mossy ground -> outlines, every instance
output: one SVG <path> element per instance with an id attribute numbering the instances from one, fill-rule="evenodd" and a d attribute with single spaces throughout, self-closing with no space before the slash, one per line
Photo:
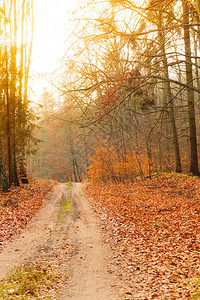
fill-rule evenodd
<path id="1" fill-rule="evenodd" d="M 63 199 L 58 212 L 58 221 L 62 221 L 65 215 L 67 214 L 71 214 L 72 203 L 72 199 L 70 198 L 66 198 L 68 199 L 63 198 Z"/>
<path id="2" fill-rule="evenodd" d="M 52 299 L 48 292 L 51 288 L 59 282 L 60 275 L 56 274 L 56 270 L 50 265 L 43 262 L 33 262 L 26 265 L 21 266 L 14 271 L 6 278 L 0 282 L 0 299 L 7 299 L 11 300 L 20 299 L 26 300 L 27 299 L 46 299 L 44 300 Z M 40 296 L 45 295 L 46 296 Z"/>

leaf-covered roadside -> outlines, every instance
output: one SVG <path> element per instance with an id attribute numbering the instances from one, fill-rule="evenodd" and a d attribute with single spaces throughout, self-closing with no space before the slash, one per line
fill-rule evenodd
<path id="1" fill-rule="evenodd" d="M 19 187 L 13 187 L 10 192 L 6 193 L 1 191 L 0 194 L 0 216 L 1 214 L 0 223 L 0 252 L 7 241 L 12 239 L 15 235 L 19 234 L 31 219 L 38 211 L 45 200 L 46 194 L 50 192 L 56 182 L 45 180 L 34 180 L 30 183 Z"/>
<path id="2" fill-rule="evenodd" d="M 172 174 L 174 175 L 163 175 L 153 179 L 140 182 L 125 184 L 91 184 L 86 187 L 85 191 L 87 195 L 91 200 L 96 212 L 100 217 L 108 232 L 111 245 L 115 253 L 116 264 L 121 266 L 121 271 L 120 278 L 127 283 L 124 292 L 126 299 L 196 299 L 200 298 L 200 288 L 198 282 L 200 278 L 200 180 L 194 177 Z"/>

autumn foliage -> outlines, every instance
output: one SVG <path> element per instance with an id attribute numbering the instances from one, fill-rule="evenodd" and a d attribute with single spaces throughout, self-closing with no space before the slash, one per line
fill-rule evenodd
<path id="1" fill-rule="evenodd" d="M 200 256 L 200 183 L 199 178 L 183 175 L 164 175 L 143 181 L 133 183 L 127 183 L 91 184 L 86 187 L 86 193 L 100 218 L 108 232 L 108 238 L 112 248 L 116 254 L 115 256 L 116 264 L 120 266 L 121 274 L 119 274 L 127 284 L 125 291 L 131 298 L 127 299 L 191 299 L 200 295 L 200 291 L 198 283 L 200 276 L 200 270 L 199 266 Z"/>
<path id="2" fill-rule="evenodd" d="M 111 146 L 108 148 L 100 146 L 95 149 L 95 154 L 91 160 L 91 164 L 89 168 L 88 175 L 93 182 L 110 182 L 108 181 L 119 182 L 134 181 L 139 175 L 144 177 L 148 175 L 149 171 L 149 165 L 147 155 L 142 151 L 138 153 L 129 151 L 125 152 L 127 153 L 122 154 L 113 147 Z"/>
<path id="3" fill-rule="evenodd" d="M 104 85 L 104 90 L 103 94 L 96 99 L 97 107 L 98 107 L 97 112 L 97 116 L 98 114 L 101 118 L 102 117 L 107 114 L 114 108 L 118 106 L 123 100 L 122 95 L 122 91 L 127 89 L 130 88 L 135 91 L 135 93 L 140 95 L 144 93 L 140 86 L 140 80 L 138 76 L 140 76 L 140 73 L 138 69 L 132 70 L 127 69 L 112 76 L 109 76 L 109 81 L 107 81 Z"/>

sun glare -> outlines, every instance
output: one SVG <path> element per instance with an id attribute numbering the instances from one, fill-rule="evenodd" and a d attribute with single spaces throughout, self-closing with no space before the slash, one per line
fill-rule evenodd
<path id="1" fill-rule="evenodd" d="M 88 19 L 90 15 L 90 6 L 86 6 L 87 0 L 82 1 L 86 8 L 81 11 L 78 10 L 78 6 L 82 2 L 79 0 L 34 0 L 34 14 L 35 18 L 34 31 L 34 40 L 30 75 L 31 75 L 30 83 L 32 91 L 32 98 L 34 98 L 34 102 L 39 100 L 44 89 L 45 88 L 52 90 L 53 86 L 49 83 L 54 80 L 56 72 L 61 67 L 61 60 L 68 50 L 68 55 L 70 55 L 70 47 L 73 52 L 70 42 L 70 34 L 72 33 L 75 22 L 73 24 L 73 11 L 77 9 L 76 13 L 80 14 L 80 18 L 84 19 L 86 14 Z M 136 13 L 131 12 L 127 9 L 119 12 L 116 17 L 119 26 L 126 26 L 126 30 L 131 32 L 137 25 L 137 20 Z M 105 2 L 100 0 L 101 1 L 97 1 L 98 7 L 108 8 L 110 4 L 106 1 Z M 127 23 L 123 20 L 127 19 Z M 91 15 L 93 15 L 93 11 Z"/>
<path id="2" fill-rule="evenodd" d="M 67 34 L 70 30 L 70 18 L 73 10 L 76 6 L 76 0 L 70 1 L 72 0 L 35 0 L 34 5 L 34 14 L 35 18 L 34 27 L 34 38 L 32 58 L 31 67 L 31 85 L 33 90 L 36 97 L 42 93 L 43 88 L 49 86 L 47 74 L 51 74 L 56 71 L 59 66 L 59 61 L 64 54 L 66 49 L 70 45 L 67 45 Z"/>

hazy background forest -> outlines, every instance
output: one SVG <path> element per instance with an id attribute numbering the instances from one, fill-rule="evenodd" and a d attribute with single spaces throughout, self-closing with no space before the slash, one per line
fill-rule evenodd
<path id="1" fill-rule="evenodd" d="M 28 91 L 29 72 L 31 60 L 34 1 L 29 0 L 0 1 L 1 43 L 0 71 L 1 69 L 0 102 L 1 107 L 0 114 L 1 129 L 0 160 L 1 181 L 4 189 L 13 183 L 19 184 L 19 176 L 23 182 L 27 182 L 26 165 L 28 160 L 28 176 L 55 179 L 61 181 L 82 181 L 88 177 L 95 181 L 134 181 L 138 176 L 149 177 L 153 174 L 163 172 L 188 172 L 199 176 L 200 108 L 200 80 L 199 76 L 200 66 L 199 52 L 200 46 L 199 16 L 196 1 L 176 0 L 161 1 L 157 0 L 143 1 L 116 0 L 110 1 L 82 1 L 73 12 L 73 29 L 69 40 L 71 45 L 66 51 L 52 86 L 57 89 L 56 94 L 49 89 L 45 89 L 37 106 L 33 106 Z"/>

